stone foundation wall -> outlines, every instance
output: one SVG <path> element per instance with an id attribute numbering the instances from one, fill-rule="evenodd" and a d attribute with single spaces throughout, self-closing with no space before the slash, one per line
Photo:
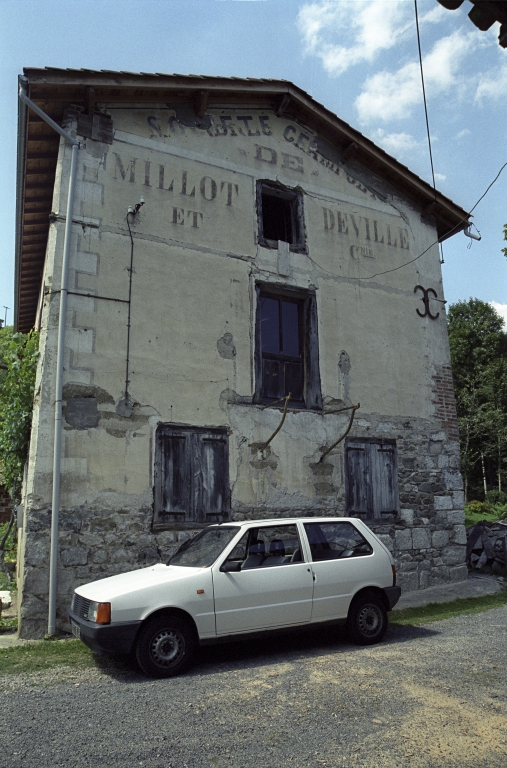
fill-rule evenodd
<path id="1" fill-rule="evenodd" d="M 466 578 L 466 536 L 464 522 L 464 498 L 459 467 L 459 444 L 440 429 L 431 430 L 427 421 L 391 423 L 371 416 L 356 421 L 354 436 L 380 435 L 397 440 L 400 511 L 398 518 L 387 521 L 372 520 L 366 522 L 392 552 L 396 562 L 399 583 L 403 590 L 409 591 Z M 149 492 L 141 498 L 108 499 L 103 506 L 85 506 L 60 512 L 60 553 L 57 624 L 59 630 L 69 630 L 66 613 L 76 587 L 84 583 L 167 560 L 184 540 L 196 532 L 191 530 L 170 530 L 152 533 L 153 511 Z M 49 508 L 35 509 L 25 510 L 24 534 L 26 541 L 20 614 L 20 633 L 23 638 L 41 638 L 46 631 L 48 612 L 48 571 L 51 513 Z M 345 515 L 343 479 L 331 495 L 315 500 L 311 507 L 287 506 L 291 499 L 285 498 L 285 507 L 252 507 L 248 510 L 233 496 L 232 519 L 263 518 L 318 515 Z M 339 452 L 333 458 L 334 470 L 340 478 L 344 454 Z"/>

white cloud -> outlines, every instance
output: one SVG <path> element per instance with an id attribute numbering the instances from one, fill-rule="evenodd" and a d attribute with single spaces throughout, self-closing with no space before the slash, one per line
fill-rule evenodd
<path id="1" fill-rule="evenodd" d="M 446 175 L 435 172 L 435 180 L 438 182 L 442 182 L 446 181 L 447 176 Z"/>
<path id="2" fill-rule="evenodd" d="M 387 3 L 382 0 L 366 0 L 360 4 L 343 3 L 336 0 L 327 0 L 303 5 L 298 15 L 298 26 L 303 38 L 307 53 L 318 56 L 322 61 L 325 70 L 331 75 L 340 75 L 350 67 L 360 62 L 371 61 L 382 51 L 393 47 L 406 28 L 407 10 L 406 4 L 397 0 Z M 344 42 L 332 42 L 335 37 L 341 38 Z"/>
<path id="3" fill-rule="evenodd" d="M 475 98 L 475 102 L 481 102 L 485 99 L 500 100 L 504 100 L 507 96 L 507 64 L 500 69 L 493 72 L 483 74 L 479 76 L 479 81 L 476 89 Z"/>
<path id="4" fill-rule="evenodd" d="M 405 132 L 395 133 L 388 133 L 379 127 L 371 136 L 372 140 L 388 152 L 396 156 L 415 150 L 420 146 L 416 139 L 411 135 Z"/>
<path id="5" fill-rule="evenodd" d="M 366 80 L 361 93 L 356 100 L 355 104 L 362 122 L 381 119 L 385 121 L 409 117 L 415 105 L 422 104 L 422 90 L 419 65 L 415 62 L 409 62 L 394 72 L 385 71 L 379 72 Z M 430 53 L 423 58 L 423 66 L 427 99 L 448 92 L 459 84 L 457 76 L 462 60 L 475 44 L 475 33 L 464 33 L 459 30 L 437 41 Z"/>
<path id="6" fill-rule="evenodd" d="M 504 321 L 504 327 L 507 327 L 507 304 L 502 304 L 491 300 L 490 305 L 500 314 Z"/>
<path id="7" fill-rule="evenodd" d="M 471 133 L 470 129 L 466 128 L 464 129 L 463 129 L 457 133 L 455 138 L 459 140 L 460 140 Z"/>
<path id="8" fill-rule="evenodd" d="M 380 53 L 397 45 L 400 39 L 414 24 L 413 5 L 405 0 L 363 0 L 359 2 L 347 2 L 347 0 L 318 0 L 303 5 L 299 11 L 297 23 L 305 45 L 305 52 L 320 58 L 325 70 L 331 75 L 340 75 L 352 66 L 364 62 L 372 62 Z M 420 24 L 437 23 L 444 17 L 445 11 L 442 7 L 436 7 L 420 17 Z"/>

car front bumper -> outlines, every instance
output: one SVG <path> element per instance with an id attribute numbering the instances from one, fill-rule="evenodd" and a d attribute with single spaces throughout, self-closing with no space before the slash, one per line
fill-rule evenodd
<path id="1" fill-rule="evenodd" d="M 388 610 L 392 610 L 397 603 L 401 595 L 401 586 L 391 586 L 393 587 L 388 587 L 383 590 L 387 598 L 389 606 Z"/>
<path id="2" fill-rule="evenodd" d="M 119 622 L 106 625 L 101 625 L 83 619 L 70 609 L 68 614 L 73 633 L 77 637 L 83 642 L 94 652 L 100 655 L 109 654 L 129 654 L 132 649 L 141 621 L 129 622 Z"/>

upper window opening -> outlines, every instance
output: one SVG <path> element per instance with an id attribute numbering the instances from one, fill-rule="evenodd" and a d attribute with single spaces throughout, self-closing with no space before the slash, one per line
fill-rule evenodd
<path id="1" fill-rule="evenodd" d="M 300 192 L 271 183 L 259 181 L 257 189 L 258 199 L 259 231 L 259 243 L 266 247 L 277 247 L 278 241 L 287 242 L 294 250 L 304 247 L 302 236 L 303 229 L 302 222 L 302 198 Z"/>
<path id="2" fill-rule="evenodd" d="M 264 284 L 256 285 L 257 292 L 255 367 L 256 383 L 255 402 L 267 404 L 291 395 L 289 404 L 299 408 L 322 409 L 318 354 L 318 332 L 316 298 L 314 291 L 299 289 L 287 286 Z"/>

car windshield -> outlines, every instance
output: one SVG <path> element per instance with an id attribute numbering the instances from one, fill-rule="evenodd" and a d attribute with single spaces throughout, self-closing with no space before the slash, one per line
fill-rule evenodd
<path id="1" fill-rule="evenodd" d="M 191 567 L 208 567 L 212 565 L 233 538 L 239 532 L 239 527 L 226 526 L 220 526 L 206 529 L 202 531 L 193 538 L 186 541 L 180 548 L 169 560 L 166 564 Z"/>

